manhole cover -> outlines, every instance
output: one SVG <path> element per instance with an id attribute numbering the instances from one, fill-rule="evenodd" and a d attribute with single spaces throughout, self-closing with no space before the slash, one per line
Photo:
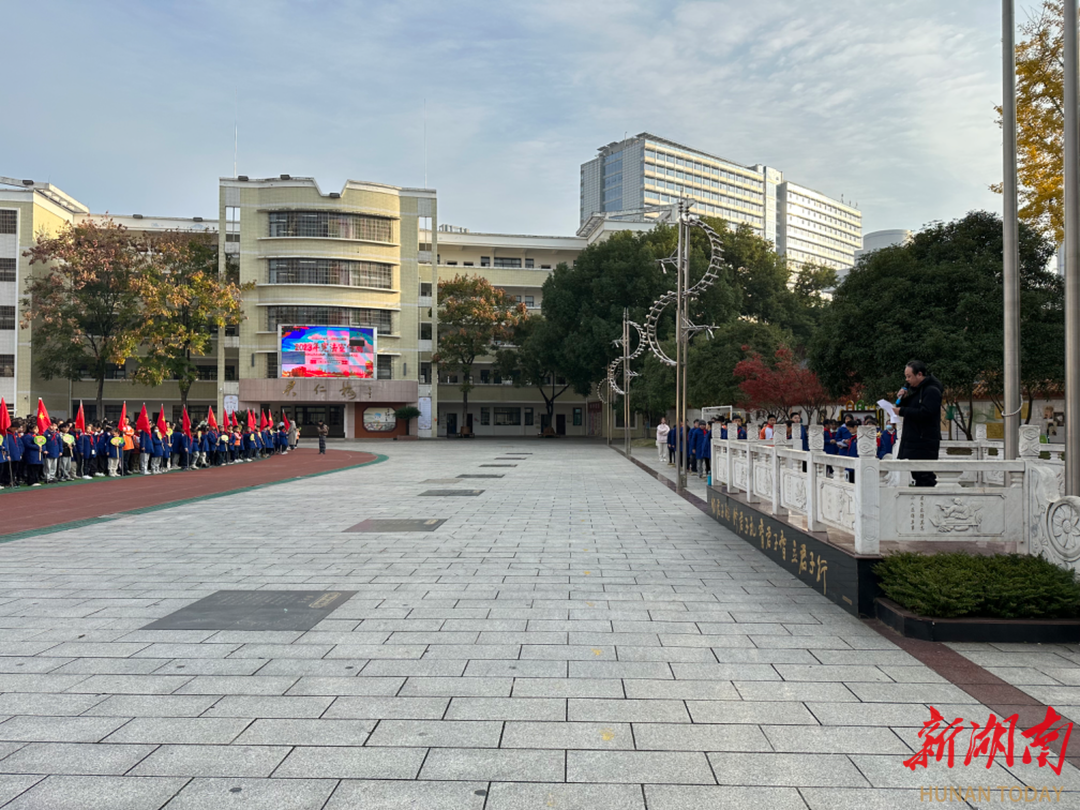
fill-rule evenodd
<path id="1" fill-rule="evenodd" d="M 148 630 L 309 630 L 352 596 L 356 591 L 261 591 L 227 590 L 211 594 L 142 628 Z"/>
<path id="2" fill-rule="evenodd" d="M 505 474 L 464 474 L 457 476 L 460 479 L 497 479 L 505 477 Z"/>
<path id="3" fill-rule="evenodd" d="M 438 478 L 434 479 L 427 479 L 419 483 L 432 484 L 455 484 L 460 483 L 457 478 Z"/>
<path id="4" fill-rule="evenodd" d="M 435 530 L 444 523 L 447 519 L 367 519 L 343 531 L 346 532 L 361 532 L 368 533 L 391 532 L 430 532 Z"/>
<path id="5" fill-rule="evenodd" d="M 520 457 L 514 456 L 510 456 L 508 457 L 496 457 L 495 461 L 496 460 L 526 460 Z"/>
<path id="6" fill-rule="evenodd" d="M 516 464 L 480 464 L 479 467 L 491 468 L 492 467 L 499 468 L 503 468 L 516 467 Z"/>
<path id="7" fill-rule="evenodd" d="M 457 489 L 453 490 L 429 490 L 420 494 L 420 496 L 476 496 L 482 493 L 484 490 L 470 489 Z"/>

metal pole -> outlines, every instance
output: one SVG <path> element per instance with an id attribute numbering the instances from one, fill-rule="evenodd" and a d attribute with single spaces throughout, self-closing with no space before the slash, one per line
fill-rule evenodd
<path id="1" fill-rule="evenodd" d="M 682 364 L 681 389 L 681 402 L 682 408 L 680 416 L 684 424 L 684 449 L 685 457 L 680 478 L 681 485 L 685 490 L 687 481 L 689 448 L 688 443 L 689 426 L 687 417 L 688 401 L 687 393 L 688 373 L 688 348 L 689 332 L 686 327 L 689 323 L 689 257 L 690 247 L 689 204 L 684 210 L 684 235 L 682 241 L 682 292 L 683 304 L 682 308 L 681 347 Z"/>
<path id="2" fill-rule="evenodd" d="M 1016 125 L 1015 58 L 1014 35 L 1014 0 L 1002 0 L 1002 12 L 1003 138 L 1003 183 L 1004 199 L 1003 222 L 1004 350 L 1004 451 L 1006 461 L 1019 458 L 1019 432 L 1021 407 L 1019 285 Z"/>
<path id="3" fill-rule="evenodd" d="M 674 427 L 677 431 L 676 443 L 676 492 L 681 493 L 685 487 L 684 458 L 684 427 L 682 421 L 683 410 L 682 393 L 682 378 L 684 374 L 682 349 L 683 317 L 683 259 L 684 241 L 683 204 L 680 200 L 678 208 L 679 215 L 678 224 L 678 243 L 676 269 L 676 371 L 675 380 L 676 392 L 675 423 Z"/>
<path id="4" fill-rule="evenodd" d="M 629 337 L 628 307 L 624 309 L 623 334 L 622 338 L 623 354 L 623 388 L 625 392 L 624 397 L 624 454 L 629 457 L 631 453 L 630 422 L 631 411 L 630 402 Z"/>
<path id="5" fill-rule="evenodd" d="M 1066 387 L 1065 398 L 1066 420 L 1065 495 L 1080 496 L 1080 353 L 1080 247 L 1080 178 L 1078 174 L 1078 85 L 1077 0 L 1064 0 L 1064 207 L 1065 288 L 1066 342 Z"/>

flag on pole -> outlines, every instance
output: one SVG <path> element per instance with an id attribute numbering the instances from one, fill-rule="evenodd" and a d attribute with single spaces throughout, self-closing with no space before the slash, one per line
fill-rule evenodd
<path id="1" fill-rule="evenodd" d="M 260 431 L 265 430 L 267 426 L 268 421 L 264 412 L 260 410 L 259 421 L 258 427 Z"/>
<path id="2" fill-rule="evenodd" d="M 39 434 L 43 434 L 51 425 L 51 420 L 42 399 L 39 397 L 39 401 L 36 418 Z"/>
<path id="3" fill-rule="evenodd" d="M 247 416 L 247 423 L 248 429 L 253 431 L 257 429 L 255 420 L 254 415 L 251 409 L 248 409 Z"/>
<path id="4" fill-rule="evenodd" d="M 6 403 L 4 399 L 0 396 L 0 443 L 2 443 L 3 439 L 11 425 L 11 420 L 8 412 Z"/>
<path id="5" fill-rule="evenodd" d="M 211 405 L 208 410 L 208 415 L 207 422 L 208 426 L 211 430 L 218 431 L 219 427 L 217 422 Z"/>
<path id="6" fill-rule="evenodd" d="M 75 429 L 80 432 L 85 432 L 86 428 L 84 410 L 82 401 L 80 401 L 79 409 L 75 421 Z"/>
<path id="7" fill-rule="evenodd" d="M 192 437 L 191 430 L 191 424 L 189 416 L 186 409 L 186 404 L 183 408 L 182 419 L 182 431 L 189 439 Z"/>
<path id="8" fill-rule="evenodd" d="M 291 424 L 289 420 L 286 412 L 283 407 L 282 413 L 284 428 L 287 432 L 291 430 Z"/>
<path id="9" fill-rule="evenodd" d="M 126 401 L 122 404 L 122 409 L 118 424 L 118 428 L 122 433 L 127 426 L 127 420 Z"/>
<path id="10" fill-rule="evenodd" d="M 151 433 L 151 425 L 145 403 L 143 403 L 142 409 L 137 419 L 136 426 L 136 430 L 140 432 Z"/>
<path id="11" fill-rule="evenodd" d="M 164 406 L 162 405 L 158 415 L 156 426 L 161 433 L 163 437 L 167 434 L 167 424 L 164 415 Z"/>
<path id="12" fill-rule="evenodd" d="M 236 410 L 231 413 L 231 427 L 239 427 L 239 423 Z"/>

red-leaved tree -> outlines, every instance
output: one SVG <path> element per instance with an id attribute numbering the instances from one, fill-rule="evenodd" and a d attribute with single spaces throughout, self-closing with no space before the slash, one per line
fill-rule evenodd
<path id="1" fill-rule="evenodd" d="M 782 419 L 787 419 L 793 410 L 801 408 L 807 410 L 807 421 L 816 421 L 824 409 L 835 400 L 827 393 L 814 372 L 800 364 L 789 347 L 781 346 L 776 352 L 771 365 L 758 353 L 752 352 L 735 366 L 734 375 L 743 380 L 739 385 L 743 398 L 738 407 L 745 409 L 760 409 L 773 413 Z"/>

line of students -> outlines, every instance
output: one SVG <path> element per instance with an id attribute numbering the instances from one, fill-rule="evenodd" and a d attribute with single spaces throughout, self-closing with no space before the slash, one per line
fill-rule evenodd
<path id="1" fill-rule="evenodd" d="M 150 431 L 136 431 L 129 425 L 121 429 L 108 422 L 95 422 L 82 431 L 75 428 L 73 421 L 54 422 L 41 434 L 35 416 L 15 420 L 0 441 L 0 488 L 23 485 L 36 486 L 46 483 L 141 473 L 145 475 L 249 462 L 287 452 L 297 446 L 299 433 L 295 425 L 286 431 L 284 424 L 259 430 L 236 427 L 225 430 L 216 430 L 203 423 L 192 430 L 190 437 L 167 421 L 164 434 L 155 424 Z"/>

